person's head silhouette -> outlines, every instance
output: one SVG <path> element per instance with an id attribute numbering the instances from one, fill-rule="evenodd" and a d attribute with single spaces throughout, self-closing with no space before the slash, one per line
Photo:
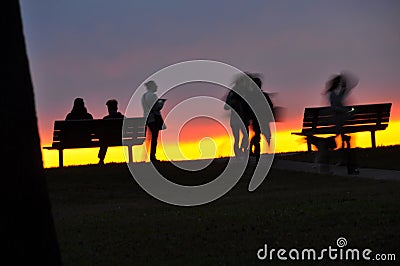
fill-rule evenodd
<path id="1" fill-rule="evenodd" d="M 156 92 L 158 87 L 156 83 L 152 80 L 150 81 L 149 81 L 144 84 L 146 87 L 148 91 Z"/>
<path id="2" fill-rule="evenodd" d="M 329 93 L 338 89 L 342 86 L 339 85 L 343 82 L 343 79 L 341 75 L 339 74 L 330 78 L 326 84 L 326 93 Z"/>
<path id="3" fill-rule="evenodd" d="M 116 113 L 118 110 L 118 104 L 117 100 L 113 99 L 111 99 L 106 102 L 106 103 L 108 110 L 108 111 L 111 115 L 111 113 Z"/>
<path id="4" fill-rule="evenodd" d="M 83 107 L 85 106 L 83 98 L 75 98 L 74 101 L 73 107 L 79 109 L 85 108 Z"/>
<path id="5" fill-rule="evenodd" d="M 87 112 L 87 108 L 85 107 L 85 103 L 83 99 L 79 97 L 74 99 L 72 110 L 68 113 L 66 119 L 69 120 L 91 119 L 93 119 L 93 116 L 89 113 Z"/>

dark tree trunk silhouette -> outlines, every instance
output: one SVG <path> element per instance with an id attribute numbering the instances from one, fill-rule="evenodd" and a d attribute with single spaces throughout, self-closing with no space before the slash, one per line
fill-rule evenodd
<path id="1" fill-rule="evenodd" d="M 1 211 L 0 223 L 2 250 L 0 259 L 3 263 L 9 261 L 8 265 L 58 265 L 62 264 L 55 230 L 44 172 L 37 123 L 33 88 L 25 44 L 19 0 L 7 0 L 3 2 L 1 23 L 3 48 L 1 49 L 3 70 L 1 77 L 2 145 L 6 149 L 3 150 L 1 188 L 2 196 L 6 198 L 2 203 L 4 207 Z"/>

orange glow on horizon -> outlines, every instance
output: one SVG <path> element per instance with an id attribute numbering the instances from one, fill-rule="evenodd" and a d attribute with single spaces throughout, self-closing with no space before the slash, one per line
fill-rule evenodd
<path id="1" fill-rule="evenodd" d="M 190 160 L 215 158 L 233 156 L 233 147 L 232 149 L 233 139 L 226 134 L 221 136 L 204 137 L 195 141 L 185 141 L 181 140 L 178 145 L 172 145 L 168 143 L 160 144 L 157 150 L 157 157 L 161 160 Z M 296 128 L 292 130 L 277 130 L 275 137 L 272 141 L 272 146 L 276 145 L 275 153 L 302 151 L 307 151 L 307 146 L 302 137 L 290 134 L 300 129 Z M 98 160 L 97 156 L 98 148 L 89 148 L 85 149 L 72 149 L 64 150 L 64 166 L 92 164 L 97 164 Z M 376 132 L 376 145 L 381 146 L 400 145 L 400 120 L 390 122 L 386 130 Z M 105 161 L 106 163 L 115 162 L 125 162 L 124 149 L 126 153 L 126 147 L 109 147 Z M 58 167 L 58 150 L 46 150 L 42 149 L 44 168 Z M 369 132 L 363 132 L 354 134 L 355 146 L 363 148 L 371 147 L 371 138 Z M 133 156 L 135 162 L 147 161 L 144 145 L 133 147 Z M 267 146 L 264 138 L 262 138 L 261 145 L 261 153 L 272 152 Z"/>

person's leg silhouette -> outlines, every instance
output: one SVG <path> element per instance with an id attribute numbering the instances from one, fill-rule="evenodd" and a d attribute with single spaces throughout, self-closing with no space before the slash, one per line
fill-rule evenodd
<path id="1" fill-rule="evenodd" d="M 156 151 L 158 138 L 159 132 L 159 126 L 155 122 L 153 123 L 149 123 L 148 126 L 150 130 L 151 134 L 150 154 L 150 161 L 159 161 L 156 157 Z"/>

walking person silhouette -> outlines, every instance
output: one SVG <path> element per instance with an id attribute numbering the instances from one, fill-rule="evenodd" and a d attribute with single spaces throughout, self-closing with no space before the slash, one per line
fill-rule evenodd
<path id="1" fill-rule="evenodd" d="M 267 127 L 263 129 L 265 130 L 261 130 L 259 121 L 254 112 L 250 108 L 250 121 L 254 134 L 250 141 L 250 145 L 249 149 L 250 153 L 250 156 L 254 156 L 256 158 L 256 162 L 258 162 L 260 157 L 261 151 L 261 134 L 263 134 L 266 139 L 268 145 L 270 145 L 271 139 L 271 132 L 269 122 L 263 123 Z M 271 111 L 273 111 L 274 107 L 272 101 L 269 96 L 266 92 L 262 91 L 262 81 L 260 76 L 255 74 L 248 74 L 254 83 L 254 84 L 250 84 L 253 88 L 255 84 L 257 86 L 253 89 L 261 90 L 268 104 Z M 262 100 L 258 102 L 263 103 Z"/>
<path id="2" fill-rule="evenodd" d="M 241 75 L 235 79 L 233 89 L 228 94 L 225 100 L 224 110 L 231 110 L 230 117 L 230 125 L 231 129 L 234 139 L 234 153 L 237 158 L 242 158 L 248 150 L 249 143 L 248 136 L 249 119 L 248 114 L 245 109 L 248 109 L 245 100 L 239 94 L 243 94 L 244 96 L 248 81 L 248 77 Z"/>

